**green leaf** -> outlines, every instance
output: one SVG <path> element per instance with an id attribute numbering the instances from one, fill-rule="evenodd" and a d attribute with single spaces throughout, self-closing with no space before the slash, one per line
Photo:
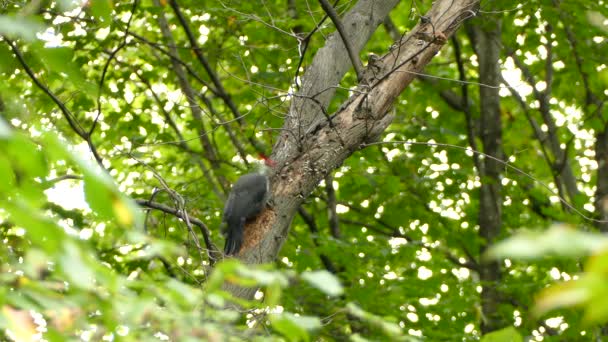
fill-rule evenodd
<path id="1" fill-rule="evenodd" d="M 58 0 L 57 3 L 62 11 L 68 11 L 74 8 L 75 6 L 75 5 L 74 1 L 70 0 Z"/>
<path id="2" fill-rule="evenodd" d="M 46 67 L 48 71 L 62 75 L 66 75 L 68 80 L 77 88 L 83 91 L 87 94 L 97 94 L 97 86 L 87 80 L 81 71 L 79 66 L 74 61 L 73 48 L 63 47 L 44 47 L 38 43 L 33 50 L 40 60 Z"/>
<path id="3" fill-rule="evenodd" d="M 30 139 L 25 136 L 20 134 L 15 134 L 10 142 L 7 153 L 11 158 L 17 176 L 22 178 L 22 180 L 31 181 L 35 178 L 42 178 L 46 176 L 48 172 L 48 166 L 45 156 L 37 144 L 33 143 Z"/>
<path id="4" fill-rule="evenodd" d="M 85 198 L 90 207 L 98 214 L 105 219 L 115 219 L 121 226 L 130 226 L 141 227 L 143 223 L 142 215 L 136 203 L 119 191 L 113 180 L 105 171 L 100 169 L 98 165 L 85 160 L 68 150 L 59 140 L 56 136 L 49 134 L 44 136 L 43 141 L 51 148 L 51 152 L 55 154 L 55 159 L 59 160 L 66 159 L 70 160 L 76 164 L 84 174 L 84 184 Z"/>
<path id="5" fill-rule="evenodd" d="M 30 17 L 20 17 L 5 15 L 0 15 L 0 35 L 3 35 L 13 39 L 17 38 L 21 38 L 27 41 L 32 41 L 36 39 L 36 33 L 44 30 L 44 26 L 36 20 Z"/>
<path id="6" fill-rule="evenodd" d="M 516 233 L 515 235 L 491 247 L 484 257 L 491 259 L 511 258 L 522 259 L 532 259 L 550 255 L 573 257 L 583 256 L 608 247 L 608 236 L 580 231 L 563 224 L 552 225 L 547 231 L 525 231 Z"/>
<path id="7" fill-rule="evenodd" d="M 112 9 L 113 7 L 112 0 L 95 0 L 90 2 L 90 6 L 91 12 L 94 17 L 101 22 L 102 26 L 107 26 L 111 24 L 112 18 Z"/>
<path id="8" fill-rule="evenodd" d="M 25 273 L 30 277 L 36 279 L 41 278 L 44 274 L 49 266 L 48 264 L 49 256 L 45 253 L 39 249 L 33 248 L 27 252 L 25 259 L 24 268 Z"/>
<path id="9" fill-rule="evenodd" d="M 606 34 L 608 34 L 608 25 L 606 25 L 606 22 L 607 18 L 599 12 L 593 11 L 587 11 L 586 14 L 589 23 L 601 30 Z"/>
<path id="10" fill-rule="evenodd" d="M 514 327 L 508 327 L 503 329 L 491 332 L 485 335 L 481 338 L 481 342 L 519 342 L 523 341 L 521 336 Z"/>
<path id="11" fill-rule="evenodd" d="M 12 74 L 17 67 L 18 67 L 18 63 L 14 56 L 14 54 L 9 48 L 7 44 L 2 44 L 0 47 L 0 72 L 3 72 L 7 74 Z M 0 138 L 2 135 L 0 132 Z"/>
<path id="12" fill-rule="evenodd" d="M 325 270 L 318 270 L 320 271 L 305 272 L 300 276 L 305 280 L 313 286 L 322 291 L 328 295 L 333 297 L 341 295 L 344 291 L 344 290 L 337 277 Z"/>
<path id="13" fill-rule="evenodd" d="M 297 316 L 287 312 L 280 314 L 272 314 L 270 317 L 270 321 L 273 328 L 284 336 L 290 341 L 309 341 L 310 339 L 308 332 L 312 330 L 317 329 L 322 325 L 318 318 L 309 316 Z"/>
<path id="14" fill-rule="evenodd" d="M 0 154 L 0 179 L 5 180 L 0 183 L 0 194 L 4 192 L 4 197 L 13 190 L 15 186 L 15 175 L 13 171 L 12 166 L 9 160 L 4 156 Z"/>
<path id="15" fill-rule="evenodd" d="M 185 284 L 174 279 L 170 279 L 165 283 L 166 287 L 166 292 L 167 298 L 171 299 L 173 305 L 177 304 L 178 305 L 185 309 L 189 309 L 199 304 L 202 300 L 201 292 L 188 286 Z"/>
<path id="16" fill-rule="evenodd" d="M 61 227 L 57 226 L 53 220 L 45 216 L 36 208 L 32 207 L 24 201 L 18 199 L 11 202 L 7 202 L 0 198 L 0 205 L 9 215 L 10 221 L 19 227 L 23 227 L 26 231 L 25 237 L 35 244 L 51 254 L 55 254 L 58 250 L 65 233 Z"/>
<path id="17" fill-rule="evenodd" d="M 0 139 L 7 139 L 11 137 L 12 135 L 12 130 L 11 128 L 1 116 L 0 118 Z"/>
<path id="18" fill-rule="evenodd" d="M 257 268 L 252 268 L 241 265 L 238 269 L 239 275 L 243 277 L 248 278 L 255 280 L 256 284 L 264 286 L 265 285 L 278 284 L 284 287 L 288 285 L 288 279 L 284 275 L 279 272 L 273 271 L 269 271 Z"/>
<path id="19" fill-rule="evenodd" d="M 81 248 L 73 241 L 65 240 L 63 246 L 64 251 L 59 260 L 59 262 L 65 275 L 66 275 L 71 286 L 75 286 L 87 290 L 93 290 L 95 286 L 95 272 L 87 262 L 88 258 L 82 252 Z"/>
<path id="20" fill-rule="evenodd" d="M 264 293 L 264 300 L 265 304 L 271 307 L 280 304 L 280 300 L 282 293 L 282 288 L 280 283 L 278 282 L 274 282 L 267 285 L 267 286 Z"/>
<path id="21" fill-rule="evenodd" d="M 380 328 L 386 335 L 395 337 L 399 336 L 400 337 L 404 335 L 401 329 L 398 324 L 386 321 L 383 317 L 377 316 L 365 311 L 355 304 L 353 303 L 348 303 L 346 307 L 347 311 L 351 314 L 360 319 Z"/>

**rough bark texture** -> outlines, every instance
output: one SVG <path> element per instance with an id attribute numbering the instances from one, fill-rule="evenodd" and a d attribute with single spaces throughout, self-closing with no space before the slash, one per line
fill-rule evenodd
<path id="1" fill-rule="evenodd" d="M 595 208 L 598 215 L 598 219 L 602 221 L 597 223 L 598 228 L 603 232 L 608 232 L 608 126 L 606 126 L 603 131 L 599 132 L 596 136 L 595 151 L 596 156 L 595 156 L 598 167 L 597 174 L 597 180 L 595 198 Z"/>
<path id="2" fill-rule="evenodd" d="M 476 49 L 479 61 L 480 105 L 480 138 L 483 144 L 483 153 L 495 158 L 483 158 L 478 170 L 481 178 L 479 215 L 479 234 L 482 239 L 481 254 L 495 242 L 501 230 L 502 218 L 501 174 L 504 166 L 497 160 L 504 160 L 502 145 L 502 133 L 499 88 L 501 78 L 499 58 L 501 49 L 500 42 L 501 25 L 500 21 L 487 18 L 486 22 L 474 27 L 476 43 Z M 501 278 L 501 271 L 499 262 L 492 262 L 481 265 L 479 275 L 482 286 L 481 301 L 483 318 L 481 324 L 481 330 L 483 334 L 502 328 L 507 324 L 503 321 L 498 309 L 500 302 L 500 294 L 497 288 Z"/>
<path id="3" fill-rule="evenodd" d="M 375 141 L 391 122 L 393 118 L 388 112 L 395 99 L 429 62 L 464 20 L 474 16 L 479 0 L 438 0 L 426 15 L 429 20 L 419 24 L 410 32 L 387 54 L 374 63 L 372 76 L 367 79 L 367 85 L 361 85 L 345 103 L 330 117 L 325 109 L 335 92 L 335 87 L 350 67 L 351 63 L 340 37 L 334 34 L 328 39 L 325 46 L 319 50 L 304 76 L 301 90 L 295 95 L 281 135 L 274 149 L 272 158 L 278 163 L 271 178 L 271 204 L 255 221 L 246 226 L 244 246 L 237 257 L 246 263 L 264 263 L 274 260 L 287 236 L 290 224 L 301 203 L 328 174 L 365 143 Z M 341 19 L 347 29 L 349 41 L 358 53 L 398 1 L 394 0 L 386 1 L 361 0 Z M 225 284 L 224 288 L 235 296 L 251 298 L 256 290 Z"/>

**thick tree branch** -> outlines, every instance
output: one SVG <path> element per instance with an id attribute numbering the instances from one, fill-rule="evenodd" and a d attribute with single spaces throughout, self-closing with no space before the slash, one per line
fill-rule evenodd
<path id="1" fill-rule="evenodd" d="M 326 41 L 325 46 L 318 50 L 311 64 L 307 69 L 297 98 L 292 99 L 289 113 L 283 126 L 283 133 L 274 147 L 281 146 L 280 153 L 287 156 L 296 154 L 299 148 L 301 139 L 314 122 L 327 120 L 324 116 L 323 112 L 328 105 L 336 90 L 335 88 L 351 66 L 348 55 L 338 34 L 333 34 Z M 370 0 L 360 0 L 354 6 L 342 19 L 343 26 L 350 28 L 347 38 L 356 53 L 360 52 L 373 33 L 399 0 L 390 0 L 381 2 Z"/>
<path id="2" fill-rule="evenodd" d="M 291 221 L 303 201 L 326 176 L 366 142 L 375 141 L 392 121 L 393 117 L 389 110 L 397 96 L 405 89 L 430 61 L 464 20 L 474 16 L 478 2 L 474 0 L 441 0 L 435 2 L 433 7 L 426 15 L 427 20 L 418 24 L 398 43 L 398 47 L 379 59 L 375 81 L 354 91 L 350 99 L 332 115 L 333 129 L 316 104 L 303 97 L 293 98 L 290 114 L 286 120 L 284 132 L 296 131 L 301 135 L 293 137 L 282 136 L 275 146 L 273 158 L 277 163 L 272 180 L 273 207 L 263 211 L 256 220 L 245 227 L 245 240 L 238 258 L 247 263 L 264 263 L 275 259 L 287 235 Z M 350 67 L 348 57 L 334 35 L 328 39 L 325 46 L 317 54 L 306 74 L 300 94 L 315 98 L 326 106 L 333 93 L 332 88 Z M 358 52 L 374 30 L 384 19 L 395 3 L 391 1 L 382 2 L 361 0 L 343 18 L 345 26 L 359 28 L 353 31 L 357 39 L 349 38 Z M 230 284 L 225 284 L 225 289 L 237 296 L 250 297 L 255 293 L 255 289 L 246 289 Z M 370 24 L 363 25 L 362 20 Z M 332 68 L 328 70 L 326 63 Z M 335 57 L 341 54 L 341 59 Z"/>

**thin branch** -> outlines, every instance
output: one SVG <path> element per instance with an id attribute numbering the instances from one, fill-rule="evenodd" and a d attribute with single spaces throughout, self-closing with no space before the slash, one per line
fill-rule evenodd
<path id="1" fill-rule="evenodd" d="M 225 119 L 222 114 L 215 109 L 212 104 L 208 97 L 203 94 L 204 93 L 199 93 L 198 96 L 202 101 L 205 105 L 211 114 L 213 116 L 217 117 L 220 121 L 220 123 L 215 123 L 222 126 L 226 131 L 237 152 L 243 161 L 245 165 L 249 165 L 249 162 L 247 160 L 247 154 L 241 142 L 237 137 L 230 125 L 222 123 L 226 120 Z"/>
<path id="2" fill-rule="evenodd" d="M 175 0 L 170 0 L 169 4 L 173 10 L 183 29 L 198 60 L 205 70 L 211 79 L 217 91 L 217 95 L 224 101 L 233 114 L 238 124 L 242 125 L 243 123 L 242 116 L 239 111 L 228 92 L 227 92 L 219 78 L 203 54 L 191 29 L 179 6 Z M 249 141 L 256 150 L 258 152 L 264 152 L 265 148 L 256 140 L 250 137 Z"/>
<path id="3" fill-rule="evenodd" d="M 97 113 L 92 125 L 88 133 L 89 136 L 92 135 L 95 129 L 102 112 L 101 103 L 101 98 L 105 81 L 106 76 L 110 65 L 112 61 L 116 57 L 117 53 L 127 45 L 128 34 L 131 24 L 133 18 L 136 10 L 140 0 L 134 0 L 132 6 L 130 15 L 124 32 L 124 36 L 122 41 L 111 53 L 104 66 L 98 87 L 97 102 Z"/>
<path id="4" fill-rule="evenodd" d="M 38 79 L 33 71 L 26 62 L 20 50 L 17 46 L 15 42 L 4 36 L 3 38 L 15 53 L 16 57 L 32 81 L 46 94 L 51 98 L 54 103 L 58 106 L 69 125 L 76 134 L 86 141 L 88 146 L 96 161 L 100 166 L 105 169 L 102 159 L 93 143 L 92 142 L 89 134 L 87 134 L 71 112 L 59 98 L 45 85 Z"/>
<path id="5" fill-rule="evenodd" d="M 189 215 L 184 211 L 167 206 L 163 204 L 157 202 L 153 202 L 146 199 L 137 199 L 136 202 L 138 205 L 152 209 L 158 210 L 165 213 L 170 214 L 184 221 L 188 218 L 188 221 L 199 228 L 199 230 L 203 237 L 207 248 L 210 260 L 216 260 L 216 252 L 219 253 L 218 248 L 211 242 L 210 235 L 210 231 L 208 227 L 200 220 Z"/>
<path id="6" fill-rule="evenodd" d="M 364 148 L 370 146 L 388 144 L 424 145 L 458 149 L 464 151 L 479 154 L 483 156 L 487 159 L 491 159 L 496 162 L 530 179 L 535 183 L 539 184 L 553 195 L 557 196 L 560 202 L 582 218 L 590 222 L 601 223 L 606 223 L 608 220 L 598 220 L 586 214 L 581 210 L 579 210 L 571 204 L 562 196 L 557 193 L 548 185 L 529 173 L 517 167 L 506 161 L 479 151 L 475 151 L 469 148 L 457 145 L 445 143 L 424 142 L 416 141 L 381 141 L 377 142 L 364 143 L 359 147 Z"/>
<path id="7" fill-rule="evenodd" d="M 205 127 L 201 109 L 196 100 L 196 93 L 187 78 L 182 66 L 176 62 L 172 60 L 172 67 L 178 79 L 180 87 L 184 93 L 190 107 L 191 112 L 197 123 L 198 138 L 204 153 L 205 158 L 210 162 L 212 169 L 206 167 L 203 171 L 207 179 L 210 180 L 213 186 L 213 190 L 218 198 L 223 200 L 225 198 L 224 194 L 228 183 L 225 177 L 221 174 L 214 173 L 213 169 L 219 169 L 219 165 L 217 153 L 205 131 Z M 178 55 L 170 28 L 164 13 L 160 13 L 157 17 L 162 34 L 169 45 L 169 49 L 173 55 Z M 221 189 L 218 189 L 214 181 L 212 181 L 216 176 Z M 160 6 L 159 0 L 154 0 L 155 6 Z"/>
<path id="8" fill-rule="evenodd" d="M 525 80 L 532 88 L 533 93 L 539 104 L 539 111 L 547 128 L 548 144 L 554 157 L 554 161 L 550 165 L 553 173 L 560 176 L 555 180 L 561 195 L 563 196 L 564 188 L 572 202 L 580 192 L 577 186 L 575 177 L 572 170 L 572 166 L 568 161 L 567 153 L 562 149 L 558 133 L 558 128 L 551 113 L 549 100 L 551 95 L 548 91 L 551 88 L 548 88 L 543 92 L 536 90 L 536 80 L 533 74 L 527 66 L 517 57 L 515 53 L 509 53 L 515 64 L 521 71 Z M 552 64 L 546 67 L 552 69 Z"/>
<path id="9" fill-rule="evenodd" d="M 599 105 L 599 101 L 596 96 L 591 89 L 588 74 L 584 69 L 583 66 L 585 63 L 583 57 L 579 54 L 578 49 L 578 43 L 574 33 L 572 31 L 569 24 L 570 22 L 565 16 L 564 12 L 560 8 L 561 0 L 553 0 L 554 7 L 558 10 L 560 19 L 563 25 L 566 35 L 566 37 L 570 45 L 572 53 L 575 59 L 575 63 L 580 74 L 582 79 L 585 90 L 586 96 L 586 105 L 594 104 Z"/>
<path id="10" fill-rule="evenodd" d="M 449 89 L 439 89 L 439 83 L 435 78 L 430 76 L 424 75 L 418 75 L 417 77 L 418 79 L 435 87 L 438 89 L 439 96 L 443 99 L 445 103 L 453 109 L 460 112 L 464 112 L 464 108 L 462 106 L 463 101 L 461 96 L 460 96 L 453 91 Z"/>
<path id="11" fill-rule="evenodd" d="M 167 56 L 174 62 L 178 63 L 184 67 L 190 76 L 191 76 L 198 82 L 204 86 L 215 95 L 219 97 L 218 91 L 210 84 L 206 81 L 188 64 L 181 59 L 179 55 L 174 55 L 172 52 L 161 47 L 161 44 L 154 42 L 152 42 L 144 37 L 137 34 L 133 32 L 128 33 L 133 37 L 149 46 L 153 49 L 158 51 Z"/>
<path id="12" fill-rule="evenodd" d="M 84 178 L 83 177 L 79 175 L 65 174 L 67 175 L 58 176 L 58 177 L 46 180 L 43 182 L 43 186 L 49 186 L 55 183 L 66 180 L 81 180 Z"/>
<path id="13" fill-rule="evenodd" d="M 186 209 L 186 203 L 183 197 L 178 193 L 169 187 L 169 186 L 161 175 L 152 167 L 131 155 L 130 157 L 146 167 L 152 172 L 163 188 L 173 200 L 178 209 L 176 212 L 179 213 L 179 217 L 183 219 L 194 242 L 201 255 L 201 263 L 202 261 L 202 251 L 203 249 L 200 244 L 197 236 L 192 227 L 191 219 Z M 209 238 L 209 231 L 205 226 L 205 231 L 201 230 L 207 246 L 207 250 L 210 263 L 215 264 L 217 253 L 215 253 L 218 249 L 213 249 L 214 247 Z M 150 199 L 147 203 L 153 203 Z"/>
<path id="14" fill-rule="evenodd" d="M 327 13 L 315 26 L 312 31 L 309 32 L 305 38 L 301 39 L 298 38 L 299 45 L 299 49 L 298 49 L 300 57 L 299 61 L 296 68 L 294 78 L 294 83 L 299 90 L 300 86 L 298 82 L 299 72 L 303 63 L 310 41 L 313 35 L 317 32 L 328 17 Z M 339 0 L 336 0 L 332 7 L 334 7 L 338 4 Z"/>
<path id="15" fill-rule="evenodd" d="M 334 24 L 337 30 L 348 53 L 349 57 L 357 75 L 358 81 L 361 82 L 363 81 L 363 66 L 361 61 L 355 52 L 347 37 L 346 31 L 333 6 L 326 0 L 318 0 L 321 6 L 330 18 Z"/>
<path id="16" fill-rule="evenodd" d="M 397 229 L 394 230 L 393 233 L 387 232 L 373 225 L 363 222 L 346 219 L 342 219 L 343 222 L 350 225 L 366 227 L 370 230 L 389 237 L 397 237 L 405 239 L 408 243 L 414 245 L 421 246 L 431 251 L 435 250 L 441 252 L 445 256 L 447 260 L 458 266 L 466 268 L 477 272 L 479 269 L 478 264 L 471 259 L 467 261 L 461 261 L 460 258 L 452 254 L 447 248 L 443 247 L 432 247 L 431 244 L 421 241 L 413 239 L 407 235 L 402 233 Z"/>
<path id="17" fill-rule="evenodd" d="M 328 174 L 325 179 L 325 185 L 327 197 L 327 205 L 328 219 L 331 235 L 338 240 L 341 236 L 340 228 L 339 217 L 336 210 L 337 202 L 335 190 L 333 186 L 333 176 L 330 174 Z"/>
<path id="18" fill-rule="evenodd" d="M 461 48 L 458 40 L 455 35 L 451 39 L 454 49 L 454 53 L 458 68 L 459 74 L 459 79 L 461 83 L 461 105 L 465 116 L 467 132 L 467 140 L 471 148 L 475 151 L 480 151 L 479 147 L 476 140 L 475 124 L 469 103 L 468 88 L 465 68 L 464 67 L 464 62 L 461 55 Z M 484 175 L 485 171 L 485 166 L 479 159 L 479 155 L 475 153 L 473 157 L 474 164 L 480 175 Z M 470 35 L 474 35 L 474 31 L 469 31 Z M 471 39 L 471 43 L 473 44 L 474 39 Z"/>
<path id="19" fill-rule="evenodd" d="M 390 16 L 387 16 L 383 22 L 383 25 L 385 29 L 393 41 L 399 41 L 402 37 L 393 21 L 391 20 Z"/>
<path id="20" fill-rule="evenodd" d="M 319 237 L 318 239 L 319 230 L 317 225 L 313 216 L 301 206 L 297 209 L 300 216 L 307 225 L 311 233 L 312 239 L 316 247 L 320 247 Z M 337 268 L 328 256 L 323 253 L 319 253 L 319 256 L 326 269 L 330 272 L 334 274 L 339 273 Z"/>
<path id="21" fill-rule="evenodd" d="M 553 63 L 553 51 L 552 47 L 553 45 L 553 41 L 551 37 L 553 33 L 553 26 L 548 23 L 545 27 L 545 37 L 547 38 L 547 42 L 545 45 L 547 52 L 547 57 L 545 63 L 545 81 L 546 87 L 543 92 L 545 97 L 548 98 L 552 95 L 553 76 L 554 72 Z"/>

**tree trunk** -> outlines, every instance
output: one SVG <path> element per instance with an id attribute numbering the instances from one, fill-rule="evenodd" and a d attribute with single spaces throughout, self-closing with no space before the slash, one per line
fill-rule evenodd
<path id="1" fill-rule="evenodd" d="M 598 219 L 602 221 L 597 223 L 598 228 L 603 232 L 608 232 L 608 125 L 605 126 L 603 131 L 599 132 L 596 136 L 595 149 L 595 156 L 598 167 L 597 174 L 597 179 L 595 197 L 595 207 Z"/>
<path id="2" fill-rule="evenodd" d="M 502 141 L 502 130 L 500 104 L 499 88 L 501 77 L 499 59 L 501 48 L 501 22 L 487 17 L 487 21 L 474 26 L 476 49 L 479 62 L 480 130 L 480 138 L 483 145 L 483 152 L 490 157 L 481 158 L 478 171 L 481 179 L 479 212 L 478 216 L 479 234 L 482 239 L 480 250 L 481 255 L 495 242 L 501 231 L 502 219 L 501 173 L 504 166 L 499 161 L 504 160 Z M 501 302 L 500 293 L 497 287 L 500 283 L 501 275 L 500 263 L 495 261 L 481 265 L 479 275 L 482 287 L 481 299 L 482 313 L 481 330 L 483 334 L 505 327 L 504 317 L 500 315 L 498 308 Z"/>
<path id="3" fill-rule="evenodd" d="M 324 178 L 354 152 L 364 147 L 368 143 L 376 141 L 394 118 L 388 113 L 392 104 L 397 97 L 441 48 L 452 33 L 467 19 L 475 15 L 479 0 L 437 0 L 426 16 L 427 20 L 418 24 L 388 53 L 375 62 L 371 70 L 366 71 L 366 85 L 360 85 L 350 98 L 331 116 L 326 111 L 337 85 L 352 65 L 340 36 L 334 33 L 317 53 L 303 78 L 302 88 L 294 97 L 281 134 L 274 148 L 272 157 L 277 163 L 272 176 L 271 204 L 255 221 L 246 226 L 244 245 L 237 257 L 246 263 L 265 263 L 274 260 L 287 237 L 291 221 L 303 201 Z M 347 41 L 358 55 L 375 30 L 399 1 L 360 0 L 342 19 L 343 26 L 347 29 Z M 225 284 L 224 288 L 237 297 L 251 298 L 256 290 Z"/>

